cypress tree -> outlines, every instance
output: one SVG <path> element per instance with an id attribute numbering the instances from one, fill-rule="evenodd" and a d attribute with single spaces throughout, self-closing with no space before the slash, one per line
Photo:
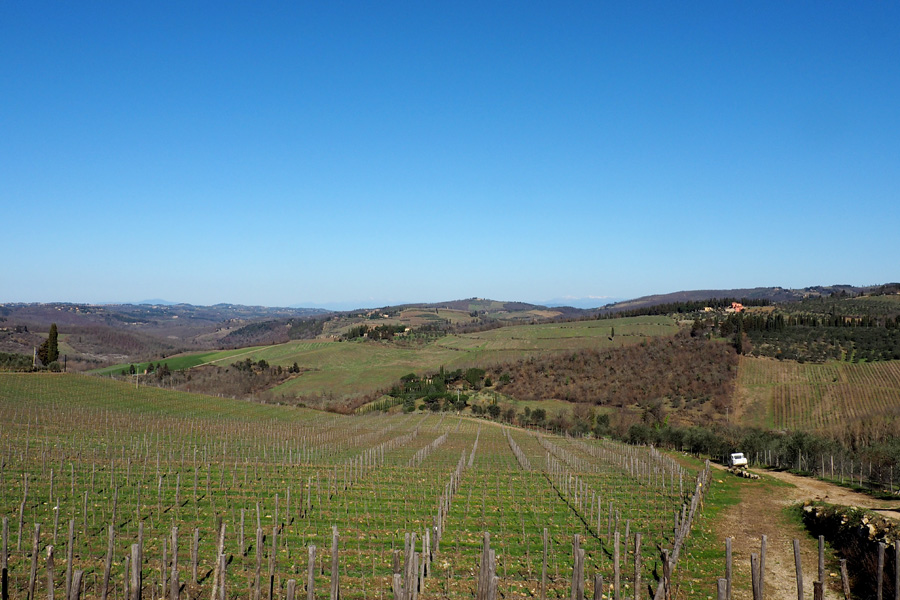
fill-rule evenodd
<path id="1" fill-rule="evenodd" d="M 54 322 L 50 328 L 47 340 L 44 341 L 38 349 L 38 357 L 45 366 L 57 360 L 59 356 L 58 345 L 58 333 L 57 326 Z"/>
<path id="2" fill-rule="evenodd" d="M 50 363 L 51 362 L 57 361 L 59 356 L 58 345 L 58 333 L 57 326 L 54 322 L 51 326 L 48 337 L 48 351 L 47 355 Z"/>

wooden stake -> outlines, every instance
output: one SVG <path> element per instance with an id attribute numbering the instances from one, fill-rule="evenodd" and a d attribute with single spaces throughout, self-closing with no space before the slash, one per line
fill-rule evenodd
<path id="1" fill-rule="evenodd" d="M 308 545 L 308 562 L 307 585 L 307 600 L 315 600 L 314 588 L 315 586 L 315 572 L 316 550 L 316 545 Z"/>
<path id="2" fill-rule="evenodd" d="M 167 539 L 163 536 L 161 540 L 162 548 L 162 554 L 160 564 L 159 594 L 157 598 L 165 598 L 168 579 L 168 573 L 169 563 L 168 565 Z"/>
<path id="3" fill-rule="evenodd" d="M 131 594 L 131 600 L 141 600 L 142 593 L 141 570 L 141 554 L 139 544 L 133 544 L 131 547 L 131 577 L 130 584 Z"/>
<path id="4" fill-rule="evenodd" d="M 104 572 L 101 590 L 101 600 L 108 600 L 109 583 L 113 558 L 114 546 L 114 527 L 111 523 L 108 528 L 108 541 L 107 552 L 104 567 Z"/>
<path id="5" fill-rule="evenodd" d="M 54 600 L 55 589 L 54 562 L 54 549 L 52 545 L 47 547 L 47 561 L 46 565 L 47 575 L 47 596 L 48 600 Z"/>
<path id="6" fill-rule="evenodd" d="M 895 565 L 894 568 L 895 577 L 894 582 L 894 600 L 900 600 L 900 540 L 896 540 L 894 544 Z"/>
<path id="7" fill-rule="evenodd" d="M 32 555 L 28 586 L 28 600 L 34 600 L 39 549 L 40 541 L 40 524 L 36 522 L 33 540 Z"/>
<path id="8" fill-rule="evenodd" d="M 173 525 L 171 534 L 172 538 L 171 543 L 172 553 L 169 596 L 170 600 L 179 600 L 180 592 L 180 585 L 178 573 L 178 527 Z"/>
<path id="9" fill-rule="evenodd" d="M 818 581 L 823 582 L 825 581 L 825 558 L 824 554 L 825 544 L 823 535 L 818 535 Z"/>
<path id="10" fill-rule="evenodd" d="M 261 576 L 263 552 L 263 531 L 261 528 L 257 528 L 256 535 L 256 544 L 255 548 L 256 552 L 256 565 L 254 581 L 254 592 L 253 596 L 254 600 L 260 600 L 261 594 Z"/>
<path id="11" fill-rule="evenodd" d="M 824 600 L 824 589 L 823 582 L 819 581 L 815 581 L 813 585 L 814 592 L 813 597 L 814 600 Z"/>
<path id="12" fill-rule="evenodd" d="M 191 582 L 195 587 L 198 583 L 198 560 L 199 538 L 199 528 L 194 528 L 191 550 L 191 570 L 192 577 Z"/>
<path id="13" fill-rule="evenodd" d="M 573 571 L 571 585 L 571 600 L 584 600 L 583 587 L 584 574 L 583 571 L 583 551 L 580 547 L 580 536 L 576 534 L 573 540 Z"/>
<path id="14" fill-rule="evenodd" d="M 242 556 L 246 556 L 245 544 L 244 537 L 245 509 L 241 507 L 240 514 L 240 519 L 239 542 L 239 551 Z"/>
<path id="15" fill-rule="evenodd" d="M 726 599 L 731 600 L 732 586 L 732 542 L 733 538 L 727 536 L 726 540 Z"/>
<path id="16" fill-rule="evenodd" d="M 670 585 L 671 563 L 669 557 L 669 551 L 665 549 L 662 552 L 663 593 L 663 599 L 668 600 L 671 598 Z"/>
<path id="17" fill-rule="evenodd" d="M 2 520 L 2 548 L 0 548 L 0 569 L 8 569 L 8 549 L 9 527 L 9 521 L 7 516 L 4 516 Z"/>
<path id="18" fill-rule="evenodd" d="M 616 530 L 614 533 L 613 559 L 614 573 L 614 600 L 620 600 L 620 533 Z"/>
<path id="19" fill-rule="evenodd" d="M 218 570 L 220 574 L 219 600 L 226 600 L 226 576 L 227 558 L 224 553 L 220 553 L 218 559 Z"/>
<path id="20" fill-rule="evenodd" d="M 841 579 L 842 583 L 842 589 L 844 597 L 844 600 L 850 600 L 851 596 L 850 588 L 849 583 L 849 577 L 847 567 L 847 563 L 846 559 L 841 559 L 840 562 Z"/>
<path id="21" fill-rule="evenodd" d="M 124 600 L 131 600 L 131 597 L 129 588 L 130 566 L 130 555 L 126 554 L 124 559 L 123 596 Z"/>
<path id="22" fill-rule="evenodd" d="M 540 600 L 546 600 L 547 582 L 547 572 L 548 550 L 548 528 L 543 528 L 543 556 L 542 563 L 541 586 Z"/>
<path id="23" fill-rule="evenodd" d="M 638 532 L 639 533 L 635 533 L 634 552 L 634 596 L 635 600 L 639 600 L 642 594 L 641 589 L 641 548 L 642 534 Z"/>
<path id="24" fill-rule="evenodd" d="M 759 600 L 764 600 L 764 588 L 765 564 L 767 541 L 767 535 L 761 535 L 761 546 L 759 558 L 759 571 L 758 578 Z"/>
<path id="25" fill-rule="evenodd" d="M 82 583 L 84 572 L 83 570 L 77 570 L 74 574 L 71 591 L 68 597 L 68 600 L 80 600 L 81 593 Z"/>
<path id="26" fill-rule="evenodd" d="M 727 578 L 719 578 L 717 581 L 717 600 L 727 600 Z"/>
<path id="27" fill-rule="evenodd" d="M 330 600 L 340 600 L 339 583 L 338 541 L 339 539 L 337 527 L 333 525 L 332 534 L 332 558 L 331 581 L 331 587 Z"/>
<path id="28" fill-rule="evenodd" d="M 73 572 L 74 550 L 74 532 L 75 522 L 72 518 L 69 523 L 67 549 L 67 559 L 65 591 L 67 600 L 70 597 Z"/>

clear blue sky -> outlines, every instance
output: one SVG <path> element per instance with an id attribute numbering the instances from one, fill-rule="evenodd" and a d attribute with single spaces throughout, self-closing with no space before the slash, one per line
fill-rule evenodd
<path id="1" fill-rule="evenodd" d="M 623 298 L 685 289 L 882 283 L 900 278 L 900 2 L 612 2 L 560 3 L 512 2 L 307 2 L 49 2 L 5 0 L 0 7 L 0 301 L 136 301 L 153 297 L 204 305 L 220 302 L 273 305 L 434 301 L 475 296 L 528 301 L 587 296 Z"/>

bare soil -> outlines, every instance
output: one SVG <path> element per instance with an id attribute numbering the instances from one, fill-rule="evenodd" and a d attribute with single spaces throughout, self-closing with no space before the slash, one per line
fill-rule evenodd
<path id="1" fill-rule="evenodd" d="M 813 582 L 817 577 L 818 543 L 796 519 L 791 518 L 784 509 L 792 504 L 809 500 L 819 500 L 831 503 L 869 508 L 887 516 L 900 519 L 895 503 L 880 501 L 835 485 L 782 472 L 756 471 L 764 477 L 762 483 L 743 485 L 740 502 L 724 512 L 717 525 L 717 532 L 724 546 L 726 537 L 733 537 L 733 599 L 751 599 L 750 570 L 750 553 L 759 554 L 762 534 L 767 536 L 764 592 L 766 598 L 789 599 L 797 598 L 797 587 L 793 549 L 793 539 L 800 540 L 804 598 L 812 598 Z M 826 545 L 825 598 L 837 600 L 842 598 L 838 560 Z M 716 478 L 734 477 L 721 469 Z"/>
<path id="2" fill-rule="evenodd" d="M 869 509 L 882 515 L 900 522 L 900 500 L 895 501 L 881 500 L 829 483 L 819 480 L 800 476 L 785 472 L 765 471 L 767 475 L 784 482 L 792 484 L 796 489 L 793 493 L 797 501 L 812 500 L 847 506 L 852 506 Z"/>

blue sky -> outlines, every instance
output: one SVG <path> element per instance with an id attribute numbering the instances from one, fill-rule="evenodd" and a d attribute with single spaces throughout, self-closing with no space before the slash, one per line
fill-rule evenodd
<path id="1" fill-rule="evenodd" d="M 136 301 L 152 297 L 201 304 L 224 302 L 270 305 L 373 304 L 478 297 L 531 301 L 571 297 L 623 298 L 688 289 L 881 283 L 900 279 L 900 4 L 894 2 L 498 3 L 30 2 L 0 1 L 0 301 Z"/>

